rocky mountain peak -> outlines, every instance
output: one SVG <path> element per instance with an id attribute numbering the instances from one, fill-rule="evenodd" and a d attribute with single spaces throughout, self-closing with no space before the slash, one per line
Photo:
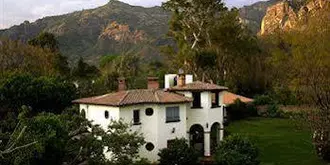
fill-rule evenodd
<path id="1" fill-rule="evenodd" d="M 261 23 L 261 29 L 259 33 L 261 35 L 271 34 L 272 33 L 279 30 L 282 31 L 288 31 L 297 28 L 298 22 L 306 21 L 308 16 L 309 15 L 319 11 L 324 8 L 330 4 L 330 1 L 326 0 L 312 0 L 297 9 L 293 6 L 292 7 L 291 1 L 285 0 L 280 2 L 279 2 L 269 7 L 268 8 L 264 17 Z"/>

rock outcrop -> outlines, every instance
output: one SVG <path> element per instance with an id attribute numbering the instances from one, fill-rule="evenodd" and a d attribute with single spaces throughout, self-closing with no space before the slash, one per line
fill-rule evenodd
<path id="1" fill-rule="evenodd" d="M 129 25 L 125 24 L 119 24 L 115 21 L 111 23 L 100 33 L 99 39 L 106 39 L 113 40 L 118 42 L 127 43 L 132 43 L 137 44 L 138 42 L 145 41 L 147 37 L 145 32 L 141 30 L 137 30 L 131 31 Z"/>
<path id="2" fill-rule="evenodd" d="M 276 31 L 289 31 L 293 29 L 302 28 L 303 28 L 300 23 L 302 23 L 308 19 L 308 16 L 323 9 L 324 8 L 330 5 L 330 1 L 328 0 L 314 0 L 310 1 L 305 5 L 302 6 L 297 9 L 292 6 L 290 1 L 285 0 L 283 1 L 278 3 L 268 8 L 266 14 L 263 19 L 261 25 L 261 29 L 259 33 L 261 35 L 265 35 L 270 34 Z M 299 27 L 298 26 L 299 23 Z"/>

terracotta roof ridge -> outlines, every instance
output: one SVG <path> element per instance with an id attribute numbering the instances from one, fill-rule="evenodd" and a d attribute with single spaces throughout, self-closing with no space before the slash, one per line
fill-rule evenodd
<path id="1" fill-rule="evenodd" d="M 112 93 L 108 93 L 103 95 L 97 96 L 88 97 L 88 98 L 99 99 L 110 95 Z"/>
<path id="2" fill-rule="evenodd" d="M 122 103 L 128 95 L 130 92 L 128 89 L 126 92 L 125 90 L 125 94 L 123 98 L 121 98 L 118 104 L 121 105 Z"/>

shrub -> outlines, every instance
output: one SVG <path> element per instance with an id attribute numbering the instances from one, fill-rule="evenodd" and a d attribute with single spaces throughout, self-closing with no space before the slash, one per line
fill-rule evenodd
<path id="1" fill-rule="evenodd" d="M 230 136 L 223 141 L 220 145 L 215 155 L 215 159 L 216 165 L 256 165 L 260 164 L 260 160 L 259 162 L 258 157 L 259 152 L 256 146 L 250 142 L 248 138 L 236 135 L 232 135 L 234 136 Z"/>
<path id="2" fill-rule="evenodd" d="M 187 139 L 175 139 L 168 148 L 161 149 L 158 155 L 160 157 L 159 161 L 159 165 L 193 165 L 197 164 L 197 162 L 198 158 L 197 153 L 193 148 L 189 146 L 186 140 Z"/>
<path id="3" fill-rule="evenodd" d="M 267 116 L 270 117 L 277 117 L 278 115 L 278 111 L 279 109 L 277 105 L 275 104 L 270 104 L 272 105 L 268 105 L 267 110 Z"/>
<path id="4" fill-rule="evenodd" d="M 277 104 L 274 103 L 267 106 L 266 116 L 272 118 L 284 118 L 286 116 L 284 112 L 281 110 Z"/>
<path id="5" fill-rule="evenodd" d="M 131 165 L 151 165 L 152 163 L 148 160 L 144 158 L 141 159 L 136 161 Z"/>
<path id="6" fill-rule="evenodd" d="M 227 113 L 229 117 L 230 120 L 240 120 L 248 117 L 257 116 L 257 110 L 254 105 L 250 104 L 247 104 L 243 102 L 238 99 L 232 104 L 230 105 L 225 109 L 227 109 Z"/>
<path id="7" fill-rule="evenodd" d="M 268 95 L 258 95 L 260 96 L 256 96 L 254 99 L 254 104 L 257 105 L 264 105 L 273 104 L 274 102 L 274 100 Z"/>

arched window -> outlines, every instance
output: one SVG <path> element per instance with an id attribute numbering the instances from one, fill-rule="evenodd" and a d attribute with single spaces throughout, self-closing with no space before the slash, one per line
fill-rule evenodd
<path id="1" fill-rule="evenodd" d="M 148 116 L 152 116 L 154 112 L 155 111 L 151 108 L 147 108 L 145 112 L 146 115 Z"/>
<path id="2" fill-rule="evenodd" d="M 104 115 L 107 120 L 109 117 L 109 112 L 107 111 L 105 111 Z"/>
<path id="3" fill-rule="evenodd" d="M 146 144 L 146 148 L 148 151 L 152 151 L 155 147 L 154 144 L 149 142 L 149 143 Z"/>
<path id="4" fill-rule="evenodd" d="M 178 77 L 176 77 L 178 76 L 174 77 L 173 81 L 173 85 L 176 86 L 177 86 L 177 81 Z"/>
<path id="5" fill-rule="evenodd" d="M 85 109 L 82 109 L 81 112 L 80 112 L 82 117 L 86 118 L 86 113 Z"/>

